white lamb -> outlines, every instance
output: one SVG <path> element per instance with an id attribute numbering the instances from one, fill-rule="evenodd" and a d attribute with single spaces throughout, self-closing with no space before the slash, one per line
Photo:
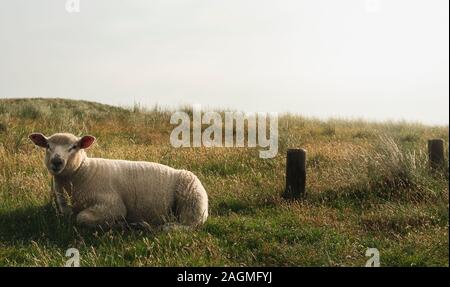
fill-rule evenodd
<path id="1" fill-rule="evenodd" d="M 191 172 L 184 170 L 178 170 L 161 164 L 148 162 L 138 162 L 97 158 L 88 158 L 84 150 L 92 145 L 96 139 L 92 136 L 84 136 L 80 138 L 68 133 L 58 133 L 48 137 L 38 133 L 33 133 L 29 137 L 36 145 L 46 149 L 45 164 L 48 170 L 53 176 L 54 194 L 59 211 L 67 215 L 75 214 L 77 224 L 90 227 L 109 226 L 117 222 L 138 223 L 145 223 L 155 226 L 171 226 L 170 219 L 176 218 L 176 224 L 190 228 L 201 225 L 206 221 L 208 214 L 208 199 L 206 191 L 197 177 Z M 72 208 L 68 203 L 67 194 L 71 197 Z"/>

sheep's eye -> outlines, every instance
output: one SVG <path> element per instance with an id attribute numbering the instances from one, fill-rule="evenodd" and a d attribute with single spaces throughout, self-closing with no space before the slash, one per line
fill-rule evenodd
<path id="1" fill-rule="evenodd" d="M 77 145 L 73 145 L 69 148 L 69 152 L 70 152 L 75 149 L 76 149 Z"/>

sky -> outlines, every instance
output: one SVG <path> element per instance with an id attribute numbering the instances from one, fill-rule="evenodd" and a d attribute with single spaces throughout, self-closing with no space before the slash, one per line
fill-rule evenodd
<path id="1" fill-rule="evenodd" d="M 0 98 L 44 97 L 82 99 L 117 105 L 132 106 L 136 103 L 150 107 L 156 105 L 173 108 L 197 103 L 206 108 L 226 108 L 252 112 L 287 112 L 321 118 L 362 118 L 370 120 L 403 120 L 433 124 L 449 124 L 449 0 L 443 0 L 270 0 L 80 0 L 79 12 L 68 13 L 65 0 L 0 0 Z"/>

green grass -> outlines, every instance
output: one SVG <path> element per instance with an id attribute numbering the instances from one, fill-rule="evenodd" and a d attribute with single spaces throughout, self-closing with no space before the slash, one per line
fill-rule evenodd
<path id="1" fill-rule="evenodd" d="M 96 103 L 57 99 L 34 99 L 0 100 L 0 266 L 64 266 L 66 248 L 79 248 L 82 266 L 364 266 L 366 248 L 378 247 L 382 266 L 449 266 L 448 229 L 448 168 L 439 173 L 429 172 L 426 150 L 427 139 L 449 137 L 448 127 L 430 126 L 404 122 L 376 122 L 333 120 L 323 121 L 285 114 L 279 118 L 279 154 L 273 159 L 260 159 L 256 148 L 171 148 L 169 138 L 172 127 L 169 122 L 171 112 L 158 107 L 146 109 L 138 105 L 130 108 L 113 107 Z M 198 175 L 208 192 L 210 200 L 210 217 L 202 228 L 194 232 L 179 231 L 166 233 L 153 233 L 142 230 L 127 230 L 91 231 L 79 228 L 70 220 L 57 217 L 50 199 L 50 177 L 42 164 L 43 152 L 28 141 L 27 135 L 35 130 L 48 134 L 63 131 L 79 135 L 88 133 L 97 136 L 98 142 L 89 152 L 90 156 L 152 161 L 191 170 Z M 297 202 L 284 201 L 281 196 L 284 186 L 286 149 L 300 146 L 308 151 L 307 198 Z"/>

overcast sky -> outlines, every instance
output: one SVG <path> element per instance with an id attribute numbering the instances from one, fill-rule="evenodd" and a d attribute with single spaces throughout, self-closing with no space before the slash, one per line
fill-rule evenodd
<path id="1" fill-rule="evenodd" d="M 106 103 L 131 106 L 136 102 L 150 106 L 157 103 L 163 106 L 177 107 L 182 104 L 199 104 L 209 107 L 232 108 L 245 111 L 292 112 L 308 116 L 353 118 L 360 117 L 379 120 L 402 119 L 433 124 L 449 124 L 449 0 L 294 0 L 187 0 L 183 1 L 161 0 L 80 0 L 80 13 L 67 13 L 64 0 L 0 0 L 0 97 L 57 97 L 92 100 Z"/>

